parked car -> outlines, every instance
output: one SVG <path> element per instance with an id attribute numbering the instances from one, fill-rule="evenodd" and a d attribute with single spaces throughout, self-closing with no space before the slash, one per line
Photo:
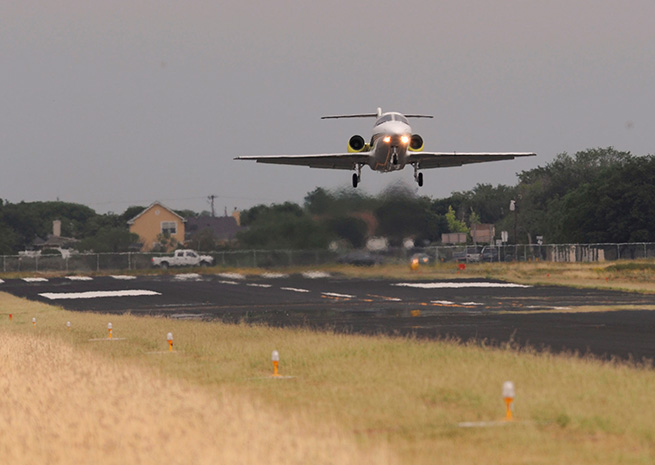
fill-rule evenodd
<path id="1" fill-rule="evenodd" d="M 372 266 L 378 264 L 380 264 L 382 260 L 379 256 L 371 254 L 367 252 L 359 251 L 353 251 L 342 256 L 337 259 L 338 263 L 355 265 L 358 266 Z"/>
<path id="2" fill-rule="evenodd" d="M 163 269 L 176 266 L 211 266 L 214 261 L 213 257 L 206 255 L 200 255 L 192 250 L 185 249 L 181 250 L 176 250 L 172 256 L 156 257 L 152 257 L 152 267 L 160 267 Z"/>
<path id="3" fill-rule="evenodd" d="M 453 255 L 453 260 L 456 261 L 475 262 L 479 262 L 481 258 L 481 248 L 476 246 L 468 246 L 465 250 L 456 252 Z"/>
<path id="4" fill-rule="evenodd" d="M 492 246 L 484 246 L 480 254 L 480 260 L 485 261 L 492 262 L 499 261 L 499 248 Z"/>

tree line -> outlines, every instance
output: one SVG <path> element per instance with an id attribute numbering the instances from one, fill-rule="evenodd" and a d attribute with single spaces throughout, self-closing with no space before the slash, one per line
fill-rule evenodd
<path id="1" fill-rule="evenodd" d="M 455 192 L 446 198 L 438 199 L 417 195 L 413 187 L 393 186 L 376 197 L 351 189 L 332 191 L 319 187 L 306 195 L 302 205 L 290 202 L 268 205 L 258 205 L 242 212 L 241 219 L 244 229 L 231 246 L 245 248 L 321 249 L 335 243 L 342 247 L 360 248 L 373 236 L 385 237 L 393 245 L 399 245 L 407 238 L 412 238 L 418 246 L 439 243 L 444 232 L 468 232 L 476 224 L 494 224 L 497 232 L 508 231 L 510 243 L 534 243 L 540 235 L 546 243 L 655 242 L 655 155 L 637 156 L 608 147 L 584 150 L 571 155 L 563 153 L 545 165 L 519 173 L 516 186 L 479 184 L 469 191 Z M 77 247 L 79 251 L 112 252 L 125 251 L 139 239 L 129 232 L 127 221 L 142 211 L 144 207 L 131 207 L 121 214 L 98 214 L 91 208 L 78 204 L 62 202 L 29 202 L 11 203 L 0 200 L 0 254 L 11 254 L 30 247 L 37 237 L 46 238 L 52 231 L 52 220 L 62 220 L 62 235 L 80 240 Z M 214 241 L 206 240 L 201 243 L 204 249 L 218 246 Z M 185 217 L 199 215 L 192 210 L 177 212 Z M 517 207 L 510 212 L 510 201 Z"/>

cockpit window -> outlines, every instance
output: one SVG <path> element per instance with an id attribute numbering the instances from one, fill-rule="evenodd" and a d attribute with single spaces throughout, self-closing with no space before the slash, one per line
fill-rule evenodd
<path id="1" fill-rule="evenodd" d="M 394 120 L 393 119 L 393 115 L 391 114 L 386 114 L 388 115 L 383 115 L 382 117 L 378 119 L 375 125 L 376 126 L 377 126 L 386 122 Z"/>
<path id="2" fill-rule="evenodd" d="M 376 126 L 377 126 L 389 121 L 398 121 L 402 122 L 406 124 L 409 124 L 408 120 L 403 115 L 396 113 L 391 113 L 393 114 L 388 114 L 384 115 L 378 119 L 375 125 Z"/>

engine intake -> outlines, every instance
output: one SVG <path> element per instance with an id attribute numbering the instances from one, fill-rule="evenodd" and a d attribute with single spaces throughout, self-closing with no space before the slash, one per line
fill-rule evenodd
<path id="1" fill-rule="evenodd" d="M 418 152 L 422 151 L 424 146 L 424 142 L 421 136 L 417 134 L 413 134 L 410 140 L 409 147 L 408 147 L 410 151 Z"/>
<path id="2" fill-rule="evenodd" d="M 354 153 L 361 152 L 365 150 L 367 145 L 363 137 L 359 135 L 354 135 L 349 139 L 348 144 L 348 152 Z"/>

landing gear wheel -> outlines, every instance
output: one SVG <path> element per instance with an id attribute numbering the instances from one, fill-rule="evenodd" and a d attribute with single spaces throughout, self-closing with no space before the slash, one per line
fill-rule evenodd
<path id="1" fill-rule="evenodd" d="M 417 182 L 419 187 L 422 187 L 423 185 L 423 173 L 418 173 L 417 178 Z"/>
<path id="2" fill-rule="evenodd" d="M 359 181 L 359 177 L 357 173 L 353 173 L 352 178 L 352 182 L 353 188 L 357 188 L 358 183 Z"/>

